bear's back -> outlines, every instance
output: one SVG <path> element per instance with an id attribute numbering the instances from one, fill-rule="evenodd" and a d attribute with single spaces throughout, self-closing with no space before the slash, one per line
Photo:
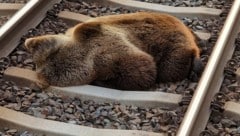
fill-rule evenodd
<path id="1" fill-rule="evenodd" d="M 194 35 L 192 33 L 189 28 L 184 25 L 181 21 L 174 17 L 170 15 L 166 14 L 149 12 L 139 12 L 135 13 L 127 14 L 105 16 L 92 19 L 86 22 L 94 22 L 118 28 L 124 30 L 125 34 L 129 41 L 141 49 L 153 55 L 156 52 L 162 52 L 160 51 L 165 50 L 171 46 L 175 46 L 173 45 L 179 46 L 178 43 L 180 43 L 180 46 L 185 46 L 194 52 L 195 57 L 199 57 L 200 52 L 196 44 Z"/>

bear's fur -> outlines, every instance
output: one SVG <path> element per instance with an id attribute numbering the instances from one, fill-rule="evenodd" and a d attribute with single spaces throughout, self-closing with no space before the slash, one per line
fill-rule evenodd
<path id="1" fill-rule="evenodd" d="M 93 83 L 102 86 L 126 90 L 144 90 L 152 87 L 155 83 L 162 82 L 173 82 L 181 80 L 189 76 L 192 68 L 199 69 L 200 66 L 194 66 L 195 62 L 199 62 L 200 51 L 195 41 L 196 39 L 189 28 L 176 18 L 166 14 L 146 12 L 140 12 L 131 14 L 113 15 L 91 19 L 85 23 L 81 23 L 68 30 L 65 34 L 53 35 L 45 35 L 27 39 L 25 43 L 26 48 L 33 54 L 33 60 L 36 64 L 39 78 L 43 82 L 45 86 L 49 85 L 63 86 L 80 85 Z"/>

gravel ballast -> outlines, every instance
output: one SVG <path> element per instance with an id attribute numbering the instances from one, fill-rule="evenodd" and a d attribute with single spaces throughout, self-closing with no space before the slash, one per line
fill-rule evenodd
<path id="1" fill-rule="evenodd" d="M 98 128 L 125 129 L 133 129 L 158 132 L 164 132 L 174 136 L 178 127 L 179 126 L 196 87 L 199 77 L 194 77 L 191 79 L 186 79 L 178 83 L 156 84 L 157 91 L 182 94 L 184 97 L 179 108 L 173 110 L 171 109 L 162 109 L 158 108 L 152 109 L 143 108 L 132 106 L 127 106 L 116 103 L 107 103 L 99 104 L 91 100 L 83 101 L 77 98 L 69 98 L 65 96 L 58 95 L 40 90 L 36 90 L 25 87 L 21 88 L 17 86 L 13 83 L 2 79 L 2 75 L 5 69 L 10 66 L 15 66 L 35 70 L 35 65 L 32 61 L 31 56 L 23 47 L 23 42 L 27 38 L 39 35 L 50 34 L 64 33 L 69 26 L 61 20 L 56 17 L 57 13 L 62 10 L 67 10 L 87 15 L 93 17 L 114 14 L 137 12 L 119 7 L 112 7 L 99 5 L 85 1 L 71 2 L 64 0 L 60 4 L 56 4 L 53 9 L 48 12 L 47 16 L 38 27 L 29 30 L 27 34 L 23 36 L 19 45 L 8 57 L 0 59 L 0 106 L 6 107 L 18 111 L 37 117 L 87 126 Z M 213 46 L 217 39 L 217 38 L 225 19 L 223 16 L 219 19 L 213 19 L 183 18 L 182 21 L 195 31 L 209 32 L 212 35 L 209 41 L 205 41 L 201 44 L 202 52 L 201 58 L 206 65 L 208 58 L 210 54 Z M 228 9 L 229 5 L 225 3 L 225 8 Z"/>
<path id="2" fill-rule="evenodd" d="M 16 129 L 9 128 L 5 127 L 5 128 L 0 129 L 0 136 L 38 136 L 36 135 L 31 133 L 27 131 L 21 131 L 21 132 Z"/>

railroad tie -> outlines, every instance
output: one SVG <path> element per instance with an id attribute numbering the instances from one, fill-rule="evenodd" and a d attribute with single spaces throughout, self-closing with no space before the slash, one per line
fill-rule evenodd
<path id="1" fill-rule="evenodd" d="M 132 9 L 141 10 L 154 11 L 158 12 L 171 14 L 175 16 L 180 18 L 183 17 L 195 17 L 204 18 L 215 17 L 219 17 L 223 10 L 211 8 L 195 7 L 179 7 L 167 6 L 159 4 L 149 3 L 131 0 L 103 0 L 99 1 L 91 0 L 88 1 L 92 1 L 107 5 L 111 5 L 123 7 Z"/>
<path id="2" fill-rule="evenodd" d="M 24 6 L 24 4 L 14 3 L 1 3 L 0 6 L 0 16 L 11 15 L 13 15 L 15 13 Z"/>
<path id="3" fill-rule="evenodd" d="M 239 120 L 240 118 L 240 103 L 235 102 L 231 101 L 229 101 L 225 103 L 224 108 L 224 114 L 227 116 L 236 120 Z"/>
<path id="4" fill-rule="evenodd" d="M 49 91 L 67 96 L 72 97 L 78 97 L 83 100 L 88 100 L 90 99 L 100 103 L 109 102 L 118 102 L 122 104 L 129 105 L 136 105 L 134 106 L 153 108 L 153 107 L 172 108 L 176 108 L 181 100 L 182 100 L 182 96 L 178 94 L 167 93 L 161 92 L 145 91 L 124 91 L 113 89 L 89 85 L 84 85 L 80 86 L 62 87 L 51 86 L 44 90 Z M 37 79 L 37 75 L 36 72 L 26 69 L 19 68 L 15 67 L 9 67 L 4 73 L 4 79 L 7 80 L 15 82 L 18 86 L 28 86 L 33 88 L 36 87 L 36 83 L 40 83 L 41 82 Z"/>
<path id="5" fill-rule="evenodd" d="M 83 126 L 66 123 L 38 118 L 27 115 L 23 113 L 11 110 L 0 106 L 0 127 L 5 128 L 5 127 L 9 127 L 18 128 L 19 130 L 23 130 L 26 128 L 33 133 L 38 135 L 55 136 L 80 136 L 78 135 L 85 136 L 165 136 L 165 134 L 159 133 L 150 132 L 135 130 L 122 130 L 104 129 L 100 129 Z"/>

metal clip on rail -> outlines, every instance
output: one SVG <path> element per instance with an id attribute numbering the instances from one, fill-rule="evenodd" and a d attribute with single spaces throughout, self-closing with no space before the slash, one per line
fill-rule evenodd
<path id="1" fill-rule="evenodd" d="M 178 131 L 177 136 L 198 136 L 203 129 L 204 129 L 206 125 L 211 112 L 209 108 L 212 99 L 215 93 L 219 91 L 222 82 L 224 77 L 223 74 L 224 67 L 227 61 L 232 56 L 234 49 L 234 42 L 240 28 L 240 0 L 235 0 L 230 11 L 223 28 L 214 48 L 207 65 L 204 71 L 197 88 L 188 109 Z"/>

